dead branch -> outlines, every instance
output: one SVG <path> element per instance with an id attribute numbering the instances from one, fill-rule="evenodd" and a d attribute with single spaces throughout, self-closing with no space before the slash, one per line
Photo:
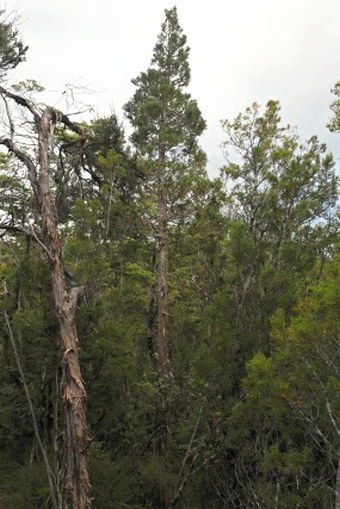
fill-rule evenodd
<path id="1" fill-rule="evenodd" d="M 13 93 L 0 86 L 0 92 L 2 95 L 7 97 L 15 101 L 18 105 L 22 106 L 27 109 L 31 112 L 34 118 L 35 122 L 39 122 L 40 118 L 40 115 L 38 110 L 34 104 L 34 103 L 19 95 Z"/>
<path id="2" fill-rule="evenodd" d="M 52 256 L 50 252 L 46 246 L 38 236 L 34 229 L 32 225 L 30 225 L 30 229 L 28 229 L 22 226 L 12 225 L 13 224 L 0 223 L 0 230 L 10 231 L 23 234 L 27 237 L 29 237 L 33 239 L 45 252 L 48 255 L 49 259 L 52 259 Z M 4 233 L 1 235 L 4 235 L 5 231 Z"/>
<path id="3" fill-rule="evenodd" d="M 32 160 L 26 153 L 19 149 L 12 139 L 3 137 L 0 140 L 0 144 L 6 146 L 8 150 L 12 153 L 25 165 L 28 170 L 29 178 L 35 195 L 37 199 L 39 199 L 40 193 L 38 181 L 37 176 L 36 167 Z"/>

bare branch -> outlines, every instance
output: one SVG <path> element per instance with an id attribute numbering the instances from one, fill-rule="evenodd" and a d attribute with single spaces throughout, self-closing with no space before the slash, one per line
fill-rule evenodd
<path id="1" fill-rule="evenodd" d="M 7 97 L 13 100 L 19 105 L 24 107 L 29 110 L 32 114 L 34 118 L 35 122 L 39 122 L 40 118 L 40 115 L 38 110 L 34 104 L 32 102 L 21 96 L 13 93 L 0 86 L 0 92 L 2 95 Z"/>
<path id="2" fill-rule="evenodd" d="M 35 231 L 32 225 L 30 225 L 30 228 L 33 239 L 38 243 L 47 254 L 50 260 L 54 259 L 53 258 L 50 252 L 44 243 L 40 240 Z"/>
<path id="3" fill-rule="evenodd" d="M 33 236 L 32 235 L 31 231 L 22 226 L 19 226 L 11 224 L 4 223 L 0 223 L 0 228 L 1 230 L 10 231 L 23 234 L 29 237 Z"/>
<path id="4" fill-rule="evenodd" d="M 6 146 L 11 153 L 15 154 L 18 159 L 25 165 L 28 170 L 29 179 L 31 183 L 35 196 L 39 200 L 40 195 L 38 182 L 37 177 L 36 167 L 31 158 L 24 152 L 17 147 L 11 139 L 2 137 L 4 138 L 0 138 L 0 145 Z"/>
<path id="5" fill-rule="evenodd" d="M 180 470 L 178 477 L 176 489 L 170 507 L 171 509 L 174 508 L 180 496 L 182 491 L 186 484 L 189 478 L 193 474 L 190 472 L 182 479 L 183 472 L 186 464 L 189 457 L 192 452 L 192 445 L 194 441 L 203 410 L 203 406 L 201 406 L 191 437 L 185 454 L 181 465 Z M 197 451 L 194 456 L 192 461 L 191 466 L 193 466 L 198 456 Z"/>
<path id="6" fill-rule="evenodd" d="M 41 240 L 38 236 L 34 229 L 32 225 L 30 225 L 30 229 L 28 229 L 22 226 L 12 225 L 13 224 L 0 223 L 0 230 L 10 231 L 23 234 L 26 236 L 31 238 L 40 245 L 40 246 L 46 253 L 51 260 L 52 256 L 50 252 L 46 246 Z"/>
<path id="7" fill-rule="evenodd" d="M 339 426 L 338 426 L 332 410 L 331 404 L 330 404 L 328 399 L 326 396 L 326 404 L 327 412 L 328 414 L 333 427 L 336 432 L 337 435 L 340 439 L 340 430 Z"/>
<path id="8" fill-rule="evenodd" d="M 57 120 L 59 121 L 74 132 L 80 135 L 84 139 L 89 137 L 89 133 L 85 131 L 85 129 L 79 124 L 70 120 L 68 116 L 62 113 L 55 110 L 54 111 L 56 112 L 57 116 Z"/>
<path id="9" fill-rule="evenodd" d="M 5 105 L 6 113 L 8 118 L 10 130 L 10 138 L 13 143 L 14 137 L 14 135 L 15 131 L 13 121 L 10 112 L 7 100 L 4 94 L 1 94 L 3 100 Z"/>

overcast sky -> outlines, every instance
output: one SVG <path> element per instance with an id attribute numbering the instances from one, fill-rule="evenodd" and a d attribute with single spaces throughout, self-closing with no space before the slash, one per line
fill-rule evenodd
<path id="1" fill-rule="evenodd" d="M 135 90 L 130 80 L 148 67 L 164 15 L 164 9 L 177 5 L 181 24 L 191 48 L 190 61 L 192 72 L 190 91 L 197 101 L 209 127 L 201 143 L 208 155 L 210 173 L 215 176 L 224 162 L 220 145 L 225 137 L 219 123 L 222 118 L 232 119 L 254 101 L 264 105 L 270 98 L 281 101 L 283 122 L 295 125 L 303 140 L 316 133 L 340 159 L 340 135 L 329 134 L 325 126 L 330 116 L 329 105 L 332 99 L 330 90 L 340 78 L 340 0 L 95 0 L 9 0 L 5 3 L 8 11 L 17 11 L 21 17 L 21 31 L 29 49 L 26 63 L 22 64 L 11 78 L 14 82 L 32 77 L 52 92 L 48 99 L 60 107 L 62 94 L 67 83 L 92 90 L 87 96 L 77 96 L 85 103 L 92 104 L 97 115 L 107 115 L 113 110 L 123 119 L 122 105 L 128 101 Z"/>

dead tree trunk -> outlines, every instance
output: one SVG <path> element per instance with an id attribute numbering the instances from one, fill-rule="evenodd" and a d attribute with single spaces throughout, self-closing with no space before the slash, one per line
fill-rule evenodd
<path id="1" fill-rule="evenodd" d="M 34 162 L 32 158 L 18 147 L 13 140 L 13 131 L 10 139 L 0 139 L 0 143 L 6 146 L 28 168 L 28 175 L 38 206 L 42 222 L 42 233 L 39 238 L 33 235 L 48 255 L 53 296 L 53 301 L 60 332 L 59 347 L 60 366 L 62 374 L 61 389 L 62 400 L 61 409 L 61 417 L 62 427 L 59 464 L 61 469 L 58 475 L 62 495 L 59 504 L 61 509 L 90 509 L 91 505 L 90 492 L 91 488 L 88 471 L 87 460 L 87 430 L 86 407 L 86 392 L 81 374 L 78 351 L 79 349 L 75 319 L 77 299 L 83 291 L 82 287 L 74 288 L 68 291 L 65 280 L 62 248 L 58 228 L 58 220 L 55 202 L 51 187 L 50 154 L 50 144 L 56 122 L 64 123 L 69 128 L 80 134 L 80 127 L 70 122 L 67 117 L 48 107 L 41 114 L 32 103 L 21 97 L 1 89 L 2 95 L 14 100 L 18 104 L 31 112 L 38 135 L 38 165 Z"/>
<path id="2" fill-rule="evenodd" d="M 38 131 L 40 172 L 39 181 L 39 203 L 43 227 L 43 237 L 50 256 L 50 270 L 55 310 L 60 330 L 60 337 L 62 380 L 62 421 L 64 426 L 63 435 L 63 456 L 61 464 L 61 483 L 65 501 L 64 506 L 74 509 L 88 509 L 90 505 L 90 485 L 87 464 L 86 393 L 81 374 L 78 351 L 79 347 L 75 322 L 76 304 L 81 288 L 75 288 L 69 291 L 67 289 L 64 275 L 65 271 L 60 240 L 58 232 L 58 221 L 54 198 L 51 193 L 50 182 L 49 150 L 51 129 L 53 128 L 53 110 L 46 109 L 40 120 Z"/>

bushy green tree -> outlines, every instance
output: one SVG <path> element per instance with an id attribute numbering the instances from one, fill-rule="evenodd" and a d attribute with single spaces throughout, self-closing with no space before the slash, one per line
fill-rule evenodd
<path id="1" fill-rule="evenodd" d="M 179 24 L 176 7 L 165 11 L 166 18 L 154 50 L 150 68 L 132 81 L 137 88 L 133 97 L 125 106 L 126 114 L 134 129 L 131 139 L 138 152 L 145 160 L 145 180 L 144 189 L 152 204 L 150 216 L 156 235 L 157 271 L 157 326 L 155 351 L 158 359 L 158 367 L 163 373 L 168 369 L 169 361 L 168 302 L 168 264 L 169 225 L 178 219 L 186 205 L 190 203 L 198 176 L 202 177 L 202 166 L 204 156 L 198 145 L 197 139 L 206 127 L 196 103 L 185 90 L 190 82 L 190 71 L 188 59 L 189 49 L 186 43 L 186 38 Z"/>
<path id="2" fill-rule="evenodd" d="M 230 216 L 235 222 L 230 233 L 231 253 L 236 271 L 234 282 L 236 301 L 235 318 L 236 326 L 244 342 L 250 331 L 250 340 L 265 349 L 268 345 L 268 319 L 277 307 L 282 307 L 288 312 L 313 278 L 318 277 L 324 260 L 328 255 L 336 234 L 336 225 L 334 221 L 338 187 L 338 179 L 335 172 L 333 158 L 315 136 L 304 144 L 300 143 L 297 134 L 288 126 L 282 126 L 280 122 L 280 104 L 275 101 L 269 101 L 263 114 L 255 103 L 234 120 L 222 122 L 227 138 L 224 149 L 229 152 L 228 163 L 222 171 L 228 193 L 228 207 Z"/>
<path id="3" fill-rule="evenodd" d="M 270 357 L 258 352 L 247 366 L 247 374 L 242 383 L 245 397 L 234 406 L 229 423 L 227 444 L 235 452 L 234 468 L 236 477 L 242 488 L 242 498 L 247 507 L 286 508 L 296 506 L 307 509 L 317 506 L 330 508 L 334 506 L 339 475 L 339 417 L 340 413 L 339 384 L 339 320 L 337 310 L 339 298 L 339 286 L 337 282 L 339 275 L 339 257 L 327 263 L 324 277 L 310 289 L 310 295 L 300 301 L 291 320 L 286 320 L 282 309 L 272 318 L 272 335 L 276 349 Z"/>
<path id="4" fill-rule="evenodd" d="M 137 89 L 133 97 L 125 106 L 126 115 L 133 127 L 131 141 L 142 159 L 145 178 L 143 189 L 148 205 L 146 211 L 155 241 L 155 253 L 154 268 L 156 279 L 153 294 L 150 299 L 150 310 L 148 344 L 158 375 L 159 396 L 156 405 L 155 446 L 161 458 L 166 453 L 167 443 L 167 432 L 170 413 L 168 385 L 173 377 L 173 367 L 170 360 L 171 343 L 169 333 L 169 283 L 173 270 L 169 254 L 170 238 L 174 226 L 180 222 L 188 221 L 193 200 L 200 191 L 200 183 L 205 179 L 204 168 L 205 157 L 198 145 L 198 138 L 205 128 L 205 123 L 196 102 L 186 90 L 190 82 L 189 49 L 186 43 L 186 38 L 179 23 L 177 9 L 175 7 L 165 11 L 165 20 L 154 49 L 150 67 L 139 75 L 133 82 Z M 169 501 L 169 490 L 164 489 L 165 484 L 161 481 L 158 491 L 160 495 L 157 503 L 163 508 Z M 170 478 L 170 467 L 167 471 Z"/>
<path id="5" fill-rule="evenodd" d="M 339 133 L 340 129 L 340 82 L 337 82 L 334 87 L 331 91 L 333 93 L 334 97 L 330 107 L 332 113 L 332 117 L 327 125 L 330 131 L 335 133 Z"/>
<path id="6" fill-rule="evenodd" d="M 17 21 L 9 16 L 3 8 L 0 11 L 0 77 L 3 78 L 9 70 L 13 69 L 25 59 L 26 54 L 28 47 L 22 41 L 17 27 L 15 21 Z"/>

